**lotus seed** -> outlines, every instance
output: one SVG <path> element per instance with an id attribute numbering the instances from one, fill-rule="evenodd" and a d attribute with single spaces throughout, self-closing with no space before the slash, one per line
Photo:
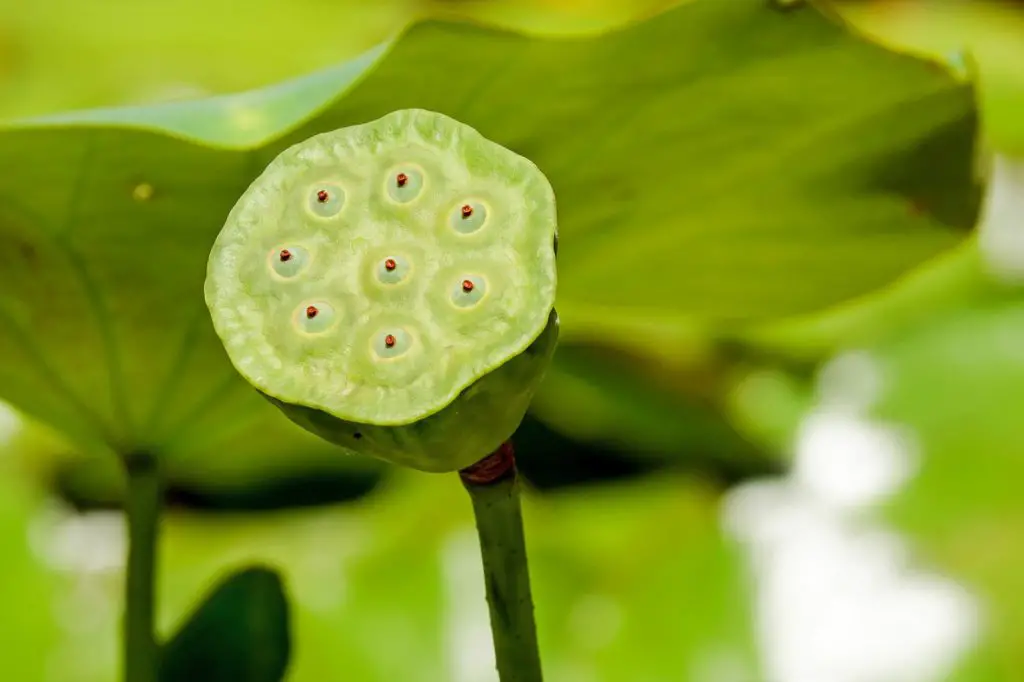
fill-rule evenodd
<path id="1" fill-rule="evenodd" d="M 421 170 L 410 165 L 401 167 L 401 170 L 394 171 L 388 176 L 395 180 L 387 183 L 387 194 L 395 202 L 402 204 L 411 202 L 421 195 L 424 184 L 424 176 Z"/>
<path id="2" fill-rule="evenodd" d="M 343 209 L 345 198 L 345 191 L 339 186 L 335 185 L 321 186 L 313 192 L 309 204 L 310 211 L 316 216 L 322 218 L 329 218 L 338 214 Z"/>
<path id="3" fill-rule="evenodd" d="M 390 361 L 403 360 L 401 366 L 394 366 L 387 372 L 398 372 L 390 375 L 396 377 L 408 377 L 408 381 L 415 377 L 415 372 L 420 368 L 415 363 L 406 363 L 408 353 L 413 346 L 413 339 L 407 331 L 399 326 L 393 326 L 379 331 L 373 338 L 373 352 L 376 357 L 375 361 Z"/>
<path id="4" fill-rule="evenodd" d="M 323 300 L 312 303 L 307 303 L 299 308 L 297 324 L 298 330 L 306 334 L 319 335 L 333 328 L 337 317 L 333 307 Z"/>
<path id="5" fill-rule="evenodd" d="M 400 255 L 386 256 L 382 261 L 377 261 L 375 274 L 378 281 L 383 284 L 392 285 L 402 282 L 409 276 L 410 268 L 408 259 Z"/>
<path id="6" fill-rule="evenodd" d="M 453 228 L 458 232 L 462 234 L 470 234 L 475 232 L 482 228 L 487 218 L 487 211 L 484 205 L 479 202 L 467 202 L 459 207 L 454 213 L 451 223 Z"/>
<path id="7" fill-rule="evenodd" d="M 451 300 L 457 307 L 464 308 L 472 307 L 481 301 L 484 297 L 486 293 L 486 282 L 482 277 L 476 276 L 470 276 L 462 279 L 453 289 L 451 295 Z"/>
<path id="8" fill-rule="evenodd" d="M 283 248 L 274 249 L 269 256 L 269 267 L 278 278 L 290 279 L 295 277 L 305 268 L 309 261 L 309 256 L 305 249 L 294 245 L 290 245 Z"/>

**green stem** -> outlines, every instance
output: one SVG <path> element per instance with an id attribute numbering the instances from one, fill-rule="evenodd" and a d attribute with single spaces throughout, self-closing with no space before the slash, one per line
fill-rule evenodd
<path id="1" fill-rule="evenodd" d="M 160 475 L 155 458 L 148 455 L 132 455 L 125 460 L 128 477 L 125 504 L 128 528 L 128 551 L 123 630 L 123 682 L 158 682 L 159 649 L 155 632 L 154 606 L 155 569 L 162 490 Z"/>
<path id="2" fill-rule="evenodd" d="M 476 465 L 459 473 L 471 499 L 480 541 L 497 668 L 501 682 L 542 682 L 542 675 L 530 583 L 517 476 L 511 446 L 507 444 Z"/>

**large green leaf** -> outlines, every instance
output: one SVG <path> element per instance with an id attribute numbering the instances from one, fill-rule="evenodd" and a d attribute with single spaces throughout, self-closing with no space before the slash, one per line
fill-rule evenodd
<path id="1" fill-rule="evenodd" d="M 323 447 L 295 432 L 236 377 L 209 325 L 201 295 L 207 251 L 229 208 L 250 180 L 283 147 L 314 133 L 374 118 L 397 108 L 422 107 L 447 113 L 536 162 L 556 187 L 561 216 L 560 301 L 565 339 L 610 343 L 655 360 L 700 348 L 714 330 L 806 313 L 872 290 L 957 243 L 974 220 L 976 196 L 969 183 L 974 126 L 970 91 L 941 71 L 854 38 L 813 11 L 782 12 L 759 0 L 690 2 L 626 29 L 581 40 L 529 37 L 468 24 L 428 21 L 414 25 L 392 44 L 342 66 L 267 90 L 194 102 L 63 115 L 0 129 L 0 395 L 96 449 L 151 449 L 183 467 L 241 456 Z"/>
<path id="2" fill-rule="evenodd" d="M 281 682 L 284 678 L 291 650 L 290 621 L 287 599 L 280 576 L 273 569 L 257 566 L 241 570 L 222 580 L 203 601 L 162 649 L 160 682 Z"/>
<path id="3" fill-rule="evenodd" d="M 1004 0 L 909 0 L 881 2 L 864 2 L 860 0 L 818 0 L 824 5 L 835 11 L 859 31 L 895 49 L 916 52 L 949 64 L 969 77 L 977 79 L 986 137 L 989 143 L 998 149 L 1024 156 L 1024 67 L 1024 4 Z"/>

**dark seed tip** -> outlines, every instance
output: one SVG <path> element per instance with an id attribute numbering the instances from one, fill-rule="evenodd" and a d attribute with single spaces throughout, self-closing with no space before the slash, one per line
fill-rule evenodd
<path id="1" fill-rule="evenodd" d="M 315 306 L 310 305 L 306 309 L 306 316 L 308 319 L 312 319 L 316 317 L 319 311 Z"/>
<path id="2" fill-rule="evenodd" d="M 395 346 L 396 342 L 396 339 L 394 335 L 389 334 L 385 336 L 384 343 L 387 348 L 391 348 Z"/>
<path id="3" fill-rule="evenodd" d="M 288 249 L 284 249 L 280 251 L 279 257 L 281 262 L 285 262 L 291 259 L 292 255 Z"/>
<path id="4" fill-rule="evenodd" d="M 387 258 L 384 263 L 385 269 L 388 271 L 393 271 L 396 269 L 397 265 L 396 261 L 391 258 Z"/>
<path id="5" fill-rule="evenodd" d="M 473 213 L 473 208 L 468 204 L 462 206 L 461 210 L 461 214 L 464 219 L 469 218 Z"/>
<path id="6" fill-rule="evenodd" d="M 474 283 L 470 280 L 467 279 L 462 281 L 462 290 L 467 293 L 471 292 L 474 288 Z"/>
<path id="7" fill-rule="evenodd" d="M 404 173 L 399 173 L 396 177 L 396 183 L 398 187 L 404 187 L 408 180 L 408 176 Z"/>
<path id="8" fill-rule="evenodd" d="M 320 203 L 324 203 L 328 201 L 329 195 L 326 190 L 319 190 L 317 193 L 317 199 Z"/>

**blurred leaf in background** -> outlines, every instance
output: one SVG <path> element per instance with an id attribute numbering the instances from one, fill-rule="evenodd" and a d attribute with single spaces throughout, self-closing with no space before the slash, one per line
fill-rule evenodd
<path id="1" fill-rule="evenodd" d="M 181 0 L 171 3 L 140 3 L 127 0 L 105 0 L 84 5 L 73 0 L 48 0 L 30 3 L 7 2 L 0 4 L 0 118 L 20 117 L 88 107 L 184 99 L 258 87 L 321 68 L 371 48 L 401 30 L 416 0 L 378 0 L 374 2 L 301 0 L 287 4 L 274 0 L 248 1 L 242 10 L 234 2 Z"/>
<path id="2" fill-rule="evenodd" d="M 285 678 L 291 649 L 290 620 L 287 600 L 280 577 L 275 570 L 262 566 L 253 566 L 238 571 L 218 583 L 164 646 L 160 663 L 160 682 L 195 682 L 202 679 L 211 682 L 280 682 Z"/>
<path id="3" fill-rule="evenodd" d="M 977 81 L 987 140 L 992 148 L 1017 155 L 1024 155 L 1024 71 L 1024 5 L 1013 0 L 818 0 L 819 4 L 837 13 L 856 30 L 895 49 L 917 53 L 949 64 L 952 68 Z"/>

